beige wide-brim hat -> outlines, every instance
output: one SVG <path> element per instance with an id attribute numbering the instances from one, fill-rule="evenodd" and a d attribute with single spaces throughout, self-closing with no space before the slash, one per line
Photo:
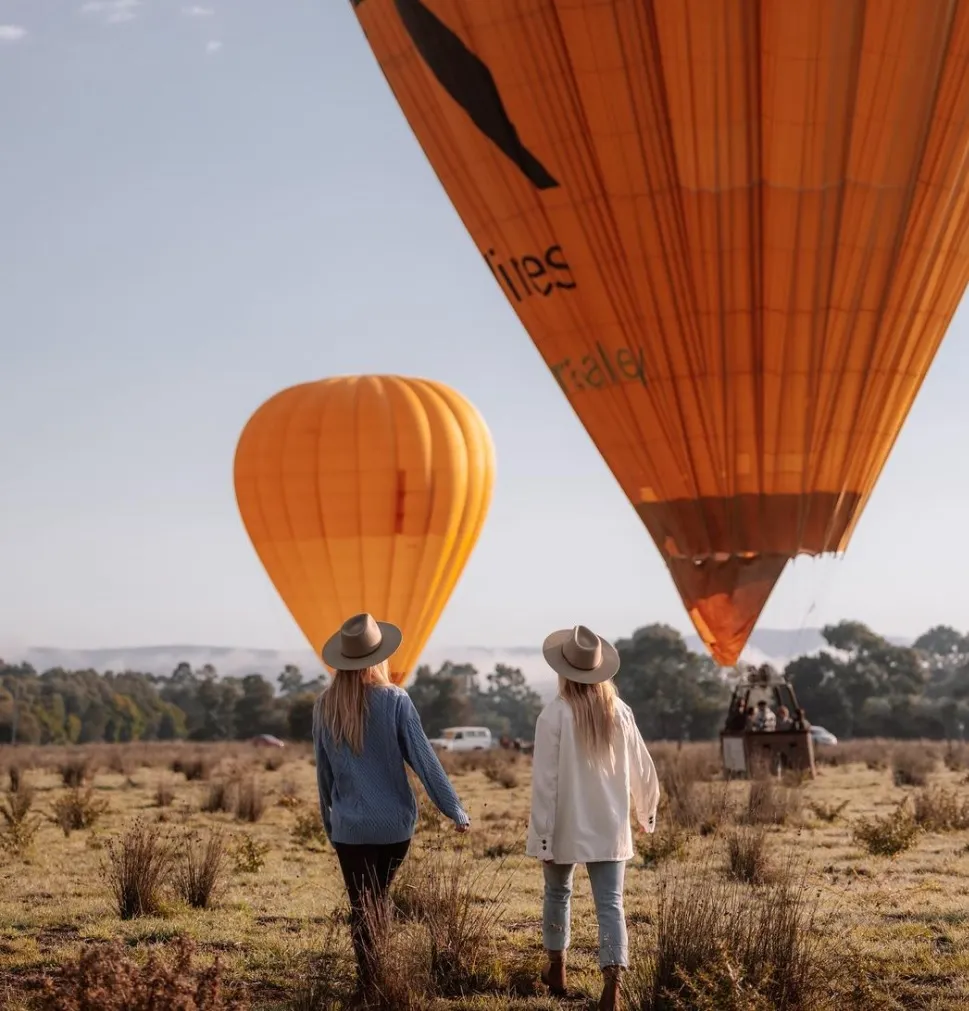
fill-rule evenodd
<path id="1" fill-rule="evenodd" d="M 329 638 L 321 650 L 323 662 L 335 670 L 361 670 L 381 663 L 393 655 L 402 643 L 402 631 L 390 622 L 377 621 L 368 613 L 361 613 L 349 618 L 333 636 Z"/>
<path id="2" fill-rule="evenodd" d="M 612 644 L 598 636 L 586 626 L 579 625 L 572 628 L 555 631 L 546 638 L 543 645 L 544 658 L 551 668 L 562 677 L 581 684 L 596 684 L 612 679 L 620 668 L 619 654 Z"/>

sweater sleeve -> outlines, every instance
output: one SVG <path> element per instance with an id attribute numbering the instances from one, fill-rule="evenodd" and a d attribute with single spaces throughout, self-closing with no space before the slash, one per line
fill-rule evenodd
<path id="1" fill-rule="evenodd" d="M 328 838 L 331 837 L 332 792 L 333 780 L 332 768 L 322 742 L 322 736 L 318 729 L 314 731 L 314 744 L 320 808 L 322 821 Z"/>
<path id="2" fill-rule="evenodd" d="M 652 833 L 655 829 L 656 815 L 660 797 L 658 777 L 653 762 L 633 716 L 629 711 L 626 722 L 626 735 L 629 749 L 630 783 L 632 796 L 638 821 L 646 832 Z"/>
<path id="3" fill-rule="evenodd" d="M 470 820 L 424 731 L 417 711 L 408 695 L 403 691 L 398 713 L 398 736 L 404 758 L 417 775 L 435 806 L 447 817 L 459 825 L 470 825 Z"/>
<path id="4" fill-rule="evenodd" d="M 541 844 L 543 860 L 554 860 L 552 849 L 557 802 L 560 735 L 560 723 L 557 715 L 546 710 L 540 714 L 536 726 L 533 759 L 531 813 L 532 827 Z"/>

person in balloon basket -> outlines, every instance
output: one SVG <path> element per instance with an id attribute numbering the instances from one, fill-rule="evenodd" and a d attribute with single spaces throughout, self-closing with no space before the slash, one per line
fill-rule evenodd
<path id="1" fill-rule="evenodd" d="M 628 966 L 628 942 L 623 903 L 625 863 L 634 856 L 630 814 L 631 798 L 641 831 L 653 833 L 660 792 L 656 770 L 630 709 L 617 695 L 613 679 L 621 664 L 616 648 L 583 625 L 549 634 L 542 648 L 546 662 L 559 676 L 559 695 L 543 709 L 536 723 L 531 804 L 526 853 L 543 861 L 545 888 L 543 910 L 543 942 L 549 962 L 541 978 L 553 995 L 566 994 L 566 956 L 570 935 L 570 904 L 575 864 L 585 864 L 591 883 L 599 927 L 599 960 L 604 979 L 599 1011 L 614 1011 L 620 995 L 622 970 Z"/>
<path id="2" fill-rule="evenodd" d="M 322 658 L 335 672 L 330 685 L 318 698 L 314 708 L 313 733 L 321 813 L 325 831 L 336 851 L 351 906 L 351 933 L 358 969 L 358 994 L 366 994 L 373 980 L 373 917 L 386 900 L 392 881 L 407 853 L 418 819 L 417 803 L 407 777 L 405 762 L 417 774 L 433 803 L 465 833 L 471 822 L 424 732 L 419 716 L 407 692 L 390 682 L 387 662 L 400 646 L 403 636 L 397 627 L 365 613 L 348 619 L 323 647 Z"/>

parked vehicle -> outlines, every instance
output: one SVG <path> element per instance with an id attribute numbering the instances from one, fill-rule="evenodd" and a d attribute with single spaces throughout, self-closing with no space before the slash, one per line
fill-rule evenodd
<path id="1" fill-rule="evenodd" d="M 814 744 L 827 746 L 832 745 L 837 745 L 838 741 L 836 736 L 822 727 L 812 725 L 810 728 L 810 733 Z"/>
<path id="2" fill-rule="evenodd" d="M 441 737 L 432 739 L 431 743 L 436 749 L 444 751 L 474 751 L 491 749 L 493 745 L 491 731 L 485 727 L 453 727 L 444 729 Z"/>
<path id="3" fill-rule="evenodd" d="M 260 734 L 252 738 L 252 744 L 258 747 L 266 747 L 281 748 L 285 747 L 285 742 L 270 734 Z"/>

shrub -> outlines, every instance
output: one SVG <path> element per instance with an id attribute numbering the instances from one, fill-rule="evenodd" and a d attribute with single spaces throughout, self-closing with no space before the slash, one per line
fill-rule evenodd
<path id="1" fill-rule="evenodd" d="M 124 920 L 139 916 L 156 914 L 160 911 L 159 892 L 171 865 L 171 846 L 161 835 L 157 827 L 149 825 L 139 818 L 121 837 L 107 841 L 107 860 L 102 866 L 102 873 L 111 888 L 119 917 Z"/>
<path id="2" fill-rule="evenodd" d="M 827 823 L 832 823 L 837 820 L 848 806 L 849 801 L 845 800 L 839 804 L 828 804 L 822 801 L 816 800 L 809 803 L 809 807 L 813 814 L 820 820 Z"/>
<path id="3" fill-rule="evenodd" d="M 922 830 L 906 803 L 902 802 L 890 813 L 880 818 L 861 819 L 854 824 L 852 834 L 855 841 L 860 844 L 872 855 L 893 857 L 913 846 Z"/>
<path id="4" fill-rule="evenodd" d="M 687 842 L 687 832 L 673 820 L 664 820 L 653 833 L 646 833 L 636 838 L 637 849 L 643 861 L 644 867 L 652 868 L 670 859 L 681 859 L 685 853 Z"/>
<path id="5" fill-rule="evenodd" d="M 235 809 L 236 819 L 256 824 L 262 817 L 265 810 L 265 796 L 262 786 L 254 776 L 238 784 Z"/>
<path id="6" fill-rule="evenodd" d="M 20 789 L 23 779 L 23 771 L 20 765 L 13 761 L 8 767 L 9 789 L 8 793 L 17 793 Z"/>
<path id="7" fill-rule="evenodd" d="M 28 854 L 41 824 L 41 818 L 31 812 L 34 796 L 31 788 L 21 780 L 16 791 L 9 789 L 0 804 L 0 817 L 4 823 L 0 827 L 0 848 L 16 857 L 22 858 Z"/>
<path id="8" fill-rule="evenodd" d="M 83 791 L 76 785 L 53 803 L 51 821 L 62 829 L 66 837 L 70 835 L 71 831 L 87 829 L 93 826 L 108 808 L 108 801 L 95 796 L 92 786 Z"/>
<path id="9" fill-rule="evenodd" d="M 276 771 L 282 767 L 286 760 L 285 756 L 277 750 L 268 755 L 264 762 L 264 767 L 267 772 L 272 772 Z"/>
<path id="10" fill-rule="evenodd" d="M 298 812 L 296 816 L 296 821 L 291 833 L 293 841 L 299 845 L 309 847 L 316 846 L 325 847 L 327 839 L 319 809 L 315 806 L 310 809 Z"/>
<path id="11" fill-rule="evenodd" d="M 155 951 L 143 967 L 128 958 L 121 943 L 116 941 L 106 946 L 85 948 L 78 961 L 64 966 L 54 977 L 44 977 L 41 1005 L 43 1011 L 164 1011 L 243 1011 L 247 1006 L 244 1002 L 224 996 L 221 965 L 218 956 L 210 967 L 201 970 L 193 965 L 194 946 L 185 938 L 176 943 L 174 962 L 166 965 Z"/>
<path id="12" fill-rule="evenodd" d="M 257 873 L 265 866 L 265 858 L 270 849 L 269 845 L 255 840 L 249 833 L 244 833 L 239 838 L 233 850 L 234 866 L 237 871 L 243 873 Z"/>
<path id="13" fill-rule="evenodd" d="M 194 908 L 207 909 L 221 883 L 226 853 L 226 839 L 221 830 L 217 829 L 209 833 L 204 843 L 196 832 L 184 837 L 177 850 L 173 870 L 173 880 L 176 892 L 183 901 Z"/>
<path id="14" fill-rule="evenodd" d="M 302 806 L 302 801 L 299 795 L 299 789 L 297 784 L 293 780 L 287 778 L 282 781 L 280 789 L 280 797 L 278 801 L 278 805 L 292 810 Z"/>

